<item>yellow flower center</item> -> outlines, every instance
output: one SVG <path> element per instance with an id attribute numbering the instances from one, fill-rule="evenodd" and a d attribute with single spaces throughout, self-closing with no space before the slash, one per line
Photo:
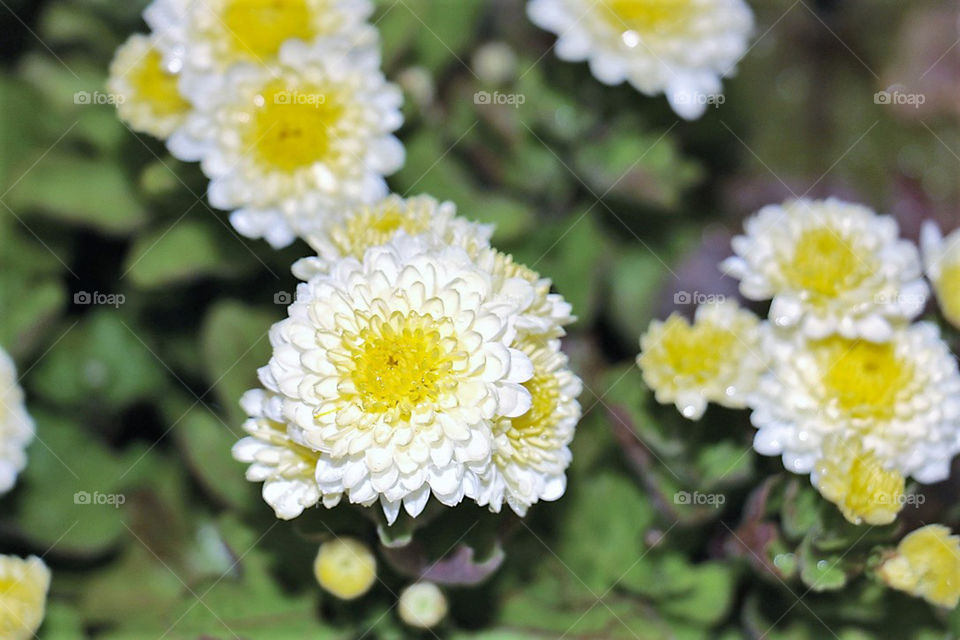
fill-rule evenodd
<path id="1" fill-rule="evenodd" d="M 940 306 L 946 318 L 955 326 L 960 327 L 960 260 L 943 266 L 940 276 L 935 285 Z"/>
<path id="2" fill-rule="evenodd" d="M 415 212 L 402 209 L 401 203 L 388 203 L 381 208 L 365 209 L 354 215 L 341 227 L 331 231 L 331 238 L 343 254 L 361 258 L 368 248 L 384 244 L 392 239 L 396 232 L 402 230 L 411 235 L 427 232 L 430 222 L 429 216 L 419 215 Z"/>
<path id="3" fill-rule="evenodd" d="M 875 526 L 892 523 L 903 506 L 903 495 L 905 487 L 905 479 L 898 471 L 884 469 L 881 461 L 873 452 L 863 451 L 857 442 L 849 441 L 827 445 L 824 458 L 817 465 L 817 489 L 829 500 L 835 503 L 848 521 L 858 525 L 864 521 Z"/>
<path id="4" fill-rule="evenodd" d="M 691 15 L 692 5 L 691 0 L 600 0 L 598 8 L 606 21 L 618 32 L 633 31 L 646 34 L 660 32 L 686 22 Z"/>
<path id="5" fill-rule="evenodd" d="M 220 17 L 230 45 L 231 54 L 237 59 L 252 59 L 260 61 L 266 61 L 276 56 L 282 44 L 291 37 L 309 41 L 316 35 L 312 22 L 312 14 L 308 0 L 227 0 Z"/>
<path id="6" fill-rule="evenodd" d="M 427 404 L 436 404 L 456 386 L 455 374 L 465 366 L 466 354 L 460 351 L 457 340 L 452 337 L 452 323 L 447 319 L 437 321 L 430 317 L 412 313 L 406 317 L 396 312 L 387 322 L 375 316 L 350 345 L 352 365 L 352 381 L 364 411 L 371 413 L 391 412 L 403 419 L 408 419 L 415 409 Z"/>
<path id="7" fill-rule="evenodd" d="M 180 94 L 177 83 L 177 76 L 169 73 L 163 68 L 161 55 L 156 50 L 150 50 L 134 68 L 130 70 L 128 78 L 135 93 L 134 99 L 149 104 L 156 115 L 161 117 L 185 113 L 190 109 L 190 105 Z"/>
<path id="8" fill-rule="evenodd" d="M 45 607 L 45 596 L 42 584 L 34 575 L 28 573 L 21 578 L 10 577 L 0 578 L 0 634 L 4 637 L 31 637 L 41 621 Z"/>
<path id="9" fill-rule="evenodd" d="M 814 301 L 833 298 L 843 292 L 856 288 L 874 272 L 874 266 L 866 254 L 856 249 L 855 241 L 830 228 L 816 228 L 804 232 L 797 241 L 793 253 L 781 265 L 781 272 L 786 285 L 794 289 L 807 291 L 814 297 Z"/>
<path id="10" fill-rule="evenodd" d="M 507 421 L 506 435 L 511 440 L 513 447 L 509 454 L 512 459 L 521 464 L 535 462 L 534 450 L 550 448 L 552 432 L 556 418 L 556 411 L 559 401 L 559 384 L 555 375 L 538 371 L 531 379 L 523 384 L 531 395 L 531 408 L 520 417 Z"/>
<path id="11" fill-rule="evenodd" d="M 884 420 L 893 416 L 901 393 L 912 381 L 914 374 L 913 364 L 898 356 L 892 343 L 878 344 L 862 340 L 850 340 L 838 337 L 832 337 L 812 344 L 819 363 L 824 394 L 826 403 L 852 419 Z"/>
<path id="12" fill-rule="evenodd" d="M 674 314 L 665 321 L 658 351 L 664 359 L 661 365 L 666 367 L 679 379 L 683 379 L 684 384 L 704 385 L 713 381 L 728 362 L 725 357 L 735 349 L 737 338 L 734 333 L 726 329 L 707 323 L 702 323 L 692 326 L 681 316 Z"/>
<path id="13" fill-rule="evenodd" d="M 272 169 L 284 172 L 291 172 L 328 158 L 334 153 L 333 145 L 336 139 L 336 129 L 346 110 L 335 92 L 324 92 L 318 88 L 302 89 L 291 89 L 279 83 L 274 83 L 263 90 L 258 97 L 258 103 L 248 141 L 260 163 Z"/>

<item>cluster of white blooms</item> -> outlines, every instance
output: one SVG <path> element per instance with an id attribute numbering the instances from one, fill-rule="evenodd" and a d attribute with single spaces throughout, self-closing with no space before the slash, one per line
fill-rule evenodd
<path id="1" fill-rule="evenodd" d="M 319 255 L 299 261 L 293 271 L 303 279 L 286 319 L 273 326 L 270 335 L 274 356 L 259 372 L 263 388 L 248 392 L 242 402 L 250 417 L 244 427 L 250 435 L 235 445 L 234 457 L 249 464 L 248 479 L 263 482 L 263 496 L 281 518 L 292 518 L 319 502 L 330 508 L 343 500 L 366 506 L 379 502 L 389 523 L 396 519 L 402 506 L 411 517 L 419 516 L 431 497 L 450 507 L 468 498 L 498 513 L 505 503 L 522 516 L 533 502 L 558 499 L 565 490 L 565 471 L 570 461 L 569 447 L 579 415 L 580 381 L 570 370 L 559 339 L 572 319 L 570 306 L 536 273 L 489 246 L 490 228 L 455 217 L 455 206 L 423 195 L 407 199 L 394 196 L 330 217 L 308 237 Z"/>
<path id="2" fill-rule="evenodd" d="M 313 231 L 325 218 L 338 211 L 377 201 L 389 193 L 384 178 L 402 167 L 405 150 L 392 134 L 402 124 L 400 88 L 386 81 L 380 69 L 379 34 L 366 20 L 373 11 L 370 0 L 155 0 L 143 13 L 152 30 L 149 35 L 134 35 L 117 51 L 108 83 L 120 116 L 134 129 L 165 139 L 171 154 L 184 161 L 198 161 L 211 182 L 207 194 L 212 206 L 231 211 L 231 222 L 240 233 L 252 238 L 263 238 L 278 249 Z"/>
<path id="3" fill-rule="evenodd" d="M 708 400 L 732 407 L 749 407 L 756 432 L 753 446 L 760 454 L 781 456 L 788 471 L 810 475 L 814 484 L 852 523 L 892 523 L 904 503 L 904 479 L 909 477 L 926 484 L 947 479 L 952 458 L 960 451 L 960 377 L 956 359 L 933 322 L 913 322 L 926 306 L 929 290 L 917 246 L 900 238 L 896 221 L 860 206 L 831 199 L 820 201 L 798 200 L 764 208 L 745 223 L 746 234 L 733 239 L 734 256 L 720 264 L 723 272 L 740 280 L 740 292 L 747 299 L 770 302 L 769 321 L 762 321 L 730 301 L 701 307 L 692 326 L 679 316 L 653 324 L 643 339 L 639 363 L 659 402 L 675 402 L 686 417 L 699 418 Z M 928 226 L 923 234 L 927 271 L 949 319 L 956 300 L 955 273 L 960 273 L 956 239 L 944 241 L 934 227 Z"/>
<path id="4" fill-rule="evenodd" d="M 708 105 L 722 103 L 722 78 L 732 75 L 739 60 L 746 53 L 749 36 L 753 28 L 753 13 L 743 0 L 529 0 L 528 15 L 535 24 L 558 35 L 555 49 L 559 58 L 570 61 L 587 61 L 594 76 L 603 83 L 613 85 L 626 81 L 648 96 L 664 92 L 674 111 L 683 118 L 692 119 L 700 117 Z"/>

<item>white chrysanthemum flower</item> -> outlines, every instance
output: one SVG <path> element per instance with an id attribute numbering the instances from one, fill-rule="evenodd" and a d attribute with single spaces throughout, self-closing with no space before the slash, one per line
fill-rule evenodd
<path id="1" fill-rule="evenodd" d="M 777 327 L 800 327 L 810 338 L 822 338 L 837 332 L 847 338 L 861 337 L 878 342 L 890 339 L 895 327 L 917 316 L 923 309 L 928 294 L 917 249 L 913 244 L 898 237 L 898 226 L 892 217 L 878 215 L 868 208 L 830 198 L 822 201 L 797 200 L 765 207 L 745 223 L 746 235 L 734 237 L 732 245 L 736 255 L 720 264 L 724 272 L 740 280 L 740 291 L 745 297 L 755 300 L 773 299 L 769 317 Z"/>
<path id="2" fill-rule="evenodd" d="M 823 453 L 826 437 L 862 442 L 863 450 L 874 453 L 881 465 L 928 484 L 948 478 L 951 458 L 960 450 L 960 376 L 955 359 L 933 324 L 921 322 L 896 330 L 888 343 L 876 343 L 860 339 L 848 339 L 837 335 L 817 340 L 808 339 L 800 332 L 769 332 L 767 348 L 773 359 L 771 370 L 762 378 L 756 393 L 751 397 L 752 421 L 757 430 L 753 447 L 763 455 L 782 455 L 785 468 L 796 473 L 809 474 Z"/>
<path id="3" fill-rule="evenodd" d="M 960 229 L 954 231 L 944 238 L 935 223 L 928 221 L 922 226 L 921 243 L 927 276 L 933 284 L 941 310 L 948 321 L 956 327 L 960 327 Z"/>
<path id="4" fill-rule="evenodd" d="M 14 486 L 18 474 L 26 465 L 25 447 L 34 439 L 34 424 L 24 405 L 24 395 L 18 381 L 14 363 L 6 353 L 0 348 L 0 494 L 7 492 Z"/>
<path id="5" fill-rule="evenodd" d="M 517 300 L 520 310 L 516 325 L 521 335 L 530 335 L 542 338 L 558 338 L 566 334 L 564 327 L 574 322 L 577 318 L 572 315 L 572 307 L 560 294 L 551 293 L 552 283 L 550 279 L 545 278 L 525 265 L 515 262 L 512 255 L 488 247 L 481 250 L 476 258 L 480 267 L 492 275 L 497 289 L 502 289 L 506 284 L 517 278 L 524 280 L 532 286 L 532 296 L 523 300 Z"/>
<path id="6" fill-rule="evenodd" d="M 565 472 L 572 459 L 568 446 L 572 440 L 581 414 L 581 408 L 577 399 L 582 390 L 582 382 L 569 368 L 567 356 L 560 352 L 560 341 L 526 338 L 518 339 L 516 346 L 529 356 L 533 365 L 533 376 L 524 385 L 532 397 L 531 409 L 519 417 L 499 419 L 494 426 L 493 477 L 482 482 L 489 492 L 478 501 L 482 505 L 489 504 L 491 511 L 499 512 L 505 501 L 522 518 L 529 507 L 540 500 L 551 501 L 559 499 L 566 490 Z"/>
<path id="7" fill-rule="evenodd" d="M 320 37 L 343 36 L 360 43 L 370 36 L 364 24 L 374 8 L 369 0 L 155 0 L 144 10 L 144 18 L 152 30 L 162 51 L 165 67 L 173 73 L 223 73 L 236 63 L 266 65 L 274 62 L 283 44 L 293 39 L 310 43 Z"/>
<path id="8" fill-rule="evenodd" d="M 556 51 L 559 58 L 570 61 L 588 60 L 592 74 L 603 83 L 613 85 L 626 81 L 645 94 L 665 93 L 674 111 L 683 118 L 694 119 L 703 114 L 708 103 L 717 102 L 722 90 L 721 78 L 733 75 L 738 60 L 745 54 L 753 23 L 753 16 L 747 4 L 741 0 L 531 0 L 528 4 L 528 15 L 535 24 L 558 35 Z"/>
<path id="9" fill-rule="evenodd" d="M 694 324 L 675 312 L 665 321 L 654 320 L 640 341 L 641 351 L 637 359 L 645 383 L 654 391 L 657 402 L 664 404 L 673 403 L 685 418 L 697 420 L 702 417 L 709 401 L 731 408 L 746 408 L 748 394 L 754 390 L 767 362 L 762 346 L 763 325 L 753 313 L 740 308 L 734 300 L 723 301 L 701 305 L 696 309 Z"/>
<path id="10" fill-rule="evenodd" d="M 0 560 L 0 636 L 6 640 L 26 640 L 34 638 L 44 618 L 47 598 L 51 575 L 49 569 L 41 559 L 34 556 L 24 559 L 14 556 L 1 555 Z"/>
<path id="11" fill-rule="evenodd" d="M 178 87 L 178 76 L 167 72 L 163 67 L 161 56 L 148 36 L 135 34 L 119 47 L 110 66 L 107 88 L 116 105 L 119 117 L 134 130 L 165 139 L 184 122 L 191 108 L 190 104 L 181 94 Z"/>
<path id="12" fill-rule="evenodd" d="M 293 40 L 282 47 L 277 65 L 268 68 L 239 64 L 218 78 L 184 77 L 181 88 L 197 107 L 167 142 L 172 154 L 185 161 L 199 160 L 210 180 L 209 197 L 212 206 L 233 211 L 231 221 L 240 233 L 253 238 L 264 238 L 275 247 L 287 246 L 299 235 L 306 235 L 333 213 L 376 201 L 388 195 L 384 178 L 403 165 L 404 149 L 392 134 L 402 123 L 400 90 L 385 80 L 379 68 L 379 55 L 373 47 L 352 47 L 342 40 L 327 38 L 308 46 Z"/>
<path id="13" fill-rule="evenodd" d="M 291 519 L 300 515 L 304 509 L 312 507 L 322 500 L 324 505 L 331 508 L 339 503 L 341 495 L 337 493 L 322 495 L 315 479 L 317 460 L 321 454 L 294 440 L 299 432 L 293 429 L 289 434 L 282 412 L 282 397 L 256 388 L 245 393 L 241 400 L 241 406 L 250 417 L 243 426 L 250 436 L 242 439 L 234 445 L 232 452 L 235 459 L 250 464 L 245 477 L 252 482 L 263 482 L 262 494 L 264 499 L 274 510 L 279 519 Z"/>
<path id="14" fill-rule="evenodd" d="M 268 416 L 282 416 L 289 439 L 320 453 L 315 474 L 319 496 L 345 495 L 350 502 L 369 506 L 379 500 L 390 523 L 397 517 L 401 504 L 412 517 L 420 514 L 431 494 L 445 505 L 455 505 L 465 497 L 478 498 L 483 490 L 470 480 L 485 476 L 491 462 L 494 423 L 500 418 L 521 416 L 531 408 L 531 396 L 523 385 L 534 374 L 529 356 L 510 346 L 516 335 L 517 301 L 531 298 L 531 284 L 518 277 L 495 289 L 493 279 L 456 246 L 438 249 L 425 239 L 400 234 L 385 246 L 368 249 L 362 261 L 348 257 L 336 263 L 330 273 L 300 285 L 288 318 L 273 327 L 270 334 L 274 352 L 269 364 L 260 370 L 261 381 L 270 392 L 279 396 L 277 412 L 267 411 Z"/>
<path id="15" fill-rule="evenodd" d="M 304 238 L 319 255 L 298 260 L 293 266 L 293 274 L 301 280 L 308 280 L 315 276 L 328 273 L 334 263 L 345 257 L 362 258 L 367 249 L 385 244 L 400 232 L 412 236 L 427 235 L 439 245 L 459 246 L 472 256 L 477 256 L 482 249 L 489 247 L 492 226 L 472 222 L 456 216 L 456 205 L 451 202 L 438 202 L 435 198 L 425 195 L 405 198 L 392 194 L 376 204 L 362 206 L 324 221 L 317 231 L 309 234 Z"/>

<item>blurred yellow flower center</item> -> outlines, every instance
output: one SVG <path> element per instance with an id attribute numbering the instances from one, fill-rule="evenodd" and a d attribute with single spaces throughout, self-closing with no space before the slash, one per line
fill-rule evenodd
<path id="1" fill-rule="evenodd" d="M 332 154 L 336 128 L 345 110 L 334 93 L 322 91 L 318 88 L 302 89 L 290 89 L 278 83 L 266 88 L 259 96 L 262 101 L 255 113 L 248 141 L 260 163 L 272 169 L 288 173 L 328 158 Z"/>
<path id="2" fill-rule="evenodd" d="M 640 33 L 648 33 L 663 29 L 686 21 L 691 14 L 692 6 L 691 0 L 600 0 L 598 8 L 606 21 L 618 32 L 633 31 Z"/>
<path id="3" fill-rule="evenodd" d="M 227 33 L 232 55 L 236 58 L 266 61 L 276 56 L 282 44 L 291 37 L 310 41 L 315 35 L 310 7 L 307 0 L 227 0 L 222 10 L 220 19 Z"/>
<path id="4" fill-rule="evenodd" d="M 677 376 L 697 384 L 704 384 L 713 380 L 726 363 L 725 356 L 733 350 L 737 339 L 734 333 L 721 327 L 702 322 L 692 326 L 681 315 L 673 314 L 665 321 L 660 346 L 657 350 L 664 359 L 660 366 L 666 366 Z"/>
<path id="5" fill-rule="evenodd" d="M 944 525 L 927 525 L 907 535 L 897 547 L 896 555 L 885 562 L 880 569 L 880 575 L 889 586 L 923 598 L 937 605 L 950 608 L 956 607 L 960 599 L 960 540 Z"/>
<path id="6" fill-rule="evenodd" d="M 858 525 L 864 521 L 873 525 L 882 525 L 892 523 L 903 506 L 903 495 L 905 487 L 905 478 L 895 470 L 886 470 L 875 454 L 869 451 L 863 451 L 857 442 L 849 441 L 826 446 L 824 458 L 818 462 L 816 487 L 827 499 L 836 504 L 848 521 Z"/>
<path id="7" fill-rule="evenodd" d="M 893 344 L 877 344 L 862 340 L 850 340 L 838 337 L 832 337 L 812 344 L 819 362 L 825 399 L 828 404 L 852 418 L 879 420 L 887 419 L 894 414 L 900 393 L 912 380 L 914 373 L 913 365 L 897 355 Z"/>
<path id="8" fill-rule="evenodd" d="M 351 346 L 353 370 L 352 381 L 365 411 L 375 413 L 396 411 L 405 419 L 420 405 L 436 402 L 456 384 L 453 374 L 465 356 L 458 348 L 457 340 L 448 336 L 452 327 L 449 320 L 437 321 L 428 316 L 412 313 L 405 317 L 395 313 L 388 322 L 375 317 L 367 328 L 362 329 L 355 344 Z"/>
<path id="9" fill-rule="evenodd" d="M 955 261 L 950 264 L 944 265 L 939 278 L 935 284 L 939 303 L 942 310 L 947 319 L 955 326 L 960 327 L 960 261 Z"/>
<path id="10" fill-rule="evenodd" d="M 129 80 L 135 92 L 135 99 L 149 104 L 157 116 L 167 116 L 185 113 L 190 109 L 190 105 L 181 95 L 179 91 L 176 76 L 165 71 L 162 65 L 162 57 L 156 50 L 150 50 L 143 58 L 129 73 Z"/>
<path id="11" fill-rule="evenodd" d="M 853 241 L 830 228 L 818 228 L 806 231 L 802 234 L 795 245 L 793 255 L 788 257 L 781 265 L 781 271 L 786 285 L 794 289 L 805 290 L 813 295 L 815 299 L 832 298 L 845 291 L 855 288 L 873 273 L 874 266 L 868 256 L 856 250 Z"/>

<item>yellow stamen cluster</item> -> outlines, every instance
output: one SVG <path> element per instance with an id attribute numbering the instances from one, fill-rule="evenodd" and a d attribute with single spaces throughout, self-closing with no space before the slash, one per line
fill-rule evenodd
<path id="1" fill-rule="evenodd" d="M 809 229 L 798 238 L 791 254 L 783 257 L 779 275 L 783 281 L 781 286 L 808 293 L 811 304 L 822 304 L 835 298 L 844 292 L 856 289 L 875 271 L 876 264 L 868 252 L 860 250 L 854 237 L 828 225 Z"/>
<path id="2" fill-rule="evenodd" d="M 282 44 L 289 39 L 294 38 L 308 41 L 317 34 L 313 24 L 311 7 L 308 0 L 227 0 L 219 12 L 224 36 L 227 41 L 231 59 L 236 61 L 247 60 L 258 62 L 265 62 L 276 56 Z"/>
<path id="3" fill-rule="evenodd" d="M 694 8 L 692 0 L 600 0 L 597 8 L 615 31 L 632 31 L 644 34 L 653 34 L 681 26 L 688 21 Z"/>
<path id="4" fill-rule="evenodd" d="M 910 533 L 900 542 L 893 556 L 886 560 L 879 569 L 879 576 L 891 587 L 924 599 L 936 605 L 954 609 L 960 601 L 960 537 L 950 534 L 950 530 L 942 525 L 934 524 L 925 526 Z"/>

